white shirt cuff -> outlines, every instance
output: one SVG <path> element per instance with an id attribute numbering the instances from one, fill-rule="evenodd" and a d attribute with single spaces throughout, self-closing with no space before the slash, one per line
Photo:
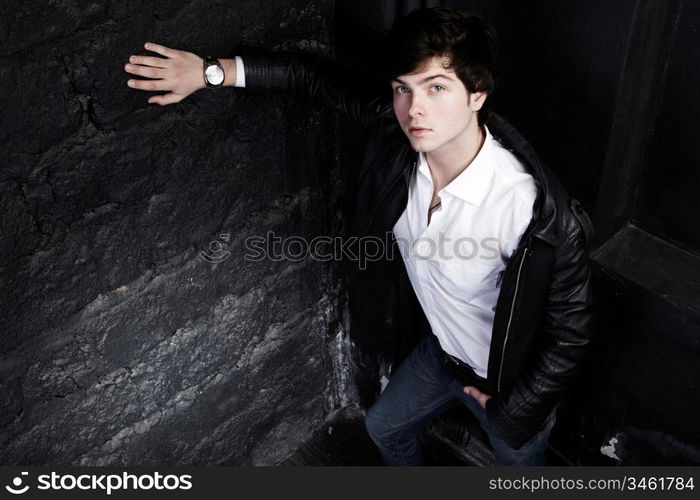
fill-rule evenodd
<path id="1" fill-rule="evenodd" d="M 238 87 L 243 88 L 246 86 L 245 77 L 245 71 L 243 62 L 240 56 L 235 56 L 236 70 L 236 81 L 233 87 Z"/>

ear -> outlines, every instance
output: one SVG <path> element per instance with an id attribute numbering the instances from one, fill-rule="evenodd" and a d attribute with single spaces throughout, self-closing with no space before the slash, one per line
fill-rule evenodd
<path id="1" fill-rule="evenodd" d="M 483 106 L 488 95 L 486 92 L 476 92 L 469 95 L 470 105 L 474 111 L 479 111 Z"/>

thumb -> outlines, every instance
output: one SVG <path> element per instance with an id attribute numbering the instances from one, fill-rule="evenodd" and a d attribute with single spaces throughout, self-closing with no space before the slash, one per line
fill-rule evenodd
<path id="1" fill-rule="evenodd" d="M 179 95 L 175 94 L 171 92 L 167 94 L 151 96 L 148 100 L 148 103 L 154 104 L 158 104 L 162 106 L 179 102 L 183 97 Z"/>

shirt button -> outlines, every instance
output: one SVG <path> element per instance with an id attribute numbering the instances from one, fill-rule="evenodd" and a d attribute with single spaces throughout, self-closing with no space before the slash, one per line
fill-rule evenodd
<path id="1" fill-rule="evenodd" d="M 431 250 L 431 246 L 428 242 L 424 241 L 418 243 L 415 248 L 417 256 L 423 258 L 428 258 L 430 255 Z"/>

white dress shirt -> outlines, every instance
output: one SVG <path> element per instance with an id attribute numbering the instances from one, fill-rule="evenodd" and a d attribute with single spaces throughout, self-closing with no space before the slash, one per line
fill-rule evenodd
<path id="1" fill-rule="evenodd" d="M 438 193 L 442 205 L 434 211 L 428 225 L 428 211 L 433 192 L 433 184 L 425 156 L 422 152 L 410 184 L 407 206 L 393 228 L 411 283 L 433 331 L 445 351 L 471 366 L 479 376 L 486 378 L 495 307 L 500 290 L 499 274 L 504 270 L 506 262 L 517 246 L 531 219 L 537 191 L 536 183 L 516 157 L 501 146 L 486 128 L 485 142 L 471 164 Z"/>

